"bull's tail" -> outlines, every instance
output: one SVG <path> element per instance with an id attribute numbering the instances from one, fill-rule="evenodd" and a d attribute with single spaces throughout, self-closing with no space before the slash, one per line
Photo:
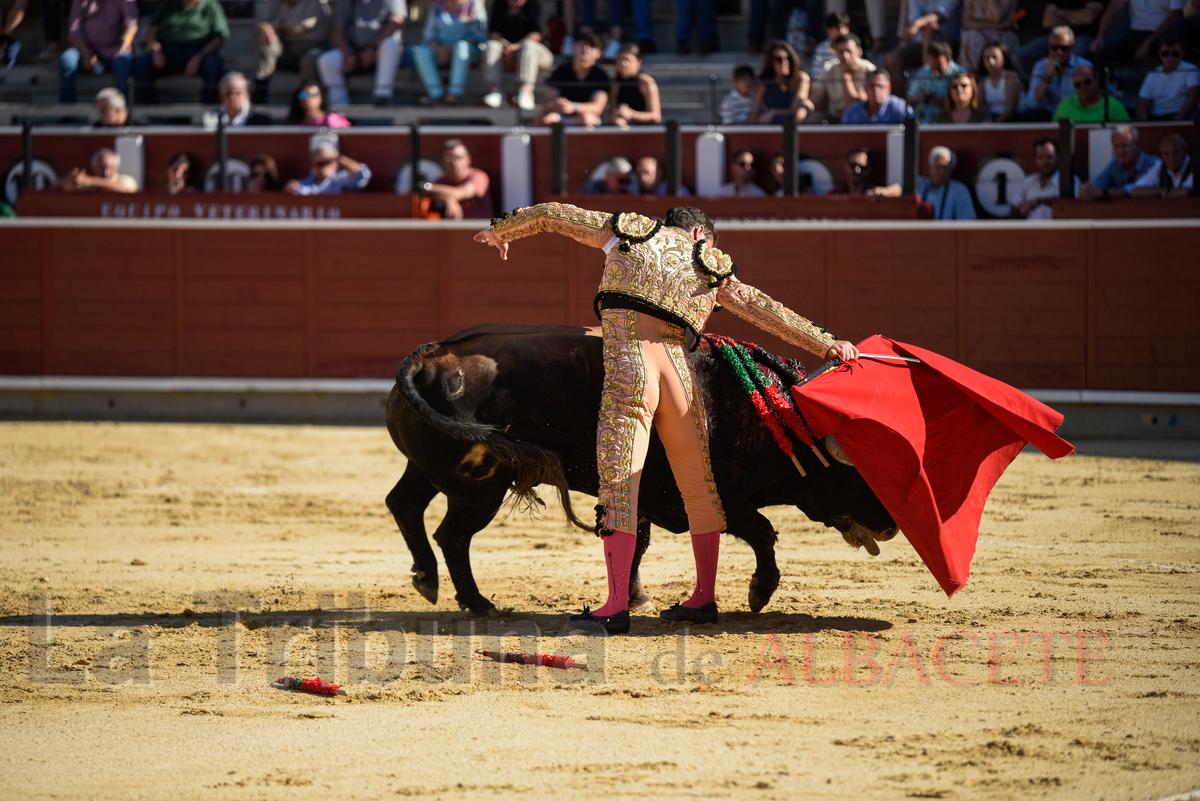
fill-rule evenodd
<path id="1" fill-rule="evenodd" d="M 418 390 L 412 378 L 425 366 L 425 357 L 439 348 L 438 343 L 429 343 L 421 346 L 401 362 L 397 370 L 395 391 L 426 422 L 439 431 L 461 442 L 482 444 L 502 463 L 514 470 L 515 476 L 511 489 L 518 503 L 531 507 L 543 504 L 534 489 L 540 484 L 549 484 L 557 490 L 562 507 L 570 523 L 590 532 L 594 527 L 583 523 L 574 513 L 569 494 L 569 487 L 559 455 L 535 444 L 509 438 L 495 427 L 474 421 L 457 420 L 446 416 L 431 407 Z"/>

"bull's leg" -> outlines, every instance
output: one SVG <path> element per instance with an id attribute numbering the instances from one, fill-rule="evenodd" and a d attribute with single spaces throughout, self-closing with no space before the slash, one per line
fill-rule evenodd
<path id="1" fill-rule="evenodd" d="M 756 569 L 750 581 L 748 600 L 751 611 L 756 613 L 766 606 L 778 586 L 780 575 L 775 558 L 774 547 L 777 539 L 777 535 L 770 521 L 757 511 L 740 508 L 735 511 L 727 508 L 728 532 L 747 542 L 755 553 L 756 559 Z"/>
<path id="2" fill-rule="evenodd" d="M 431 501 L 439 492 L 410 461 L 404 473 L 386 499 L 386 504 L 397 524 L 414 559 L 413 569 L 413 587 L 432 604 L 436 604 L 438 596 L 438 580 L 437 561 L 426 532 L 423 515 Z"/>
<path id="3" fill-rule="evenodd" d="M 440 546 L 446 566 L 456 590 L 456 598 L 460 609 L 469 610 L 474 616 L 486 616 L 495 613 L 495 606 L 480 594 L 470 564 L 470 547 L 473 536 L 492 521 L 503 502 L 510 482 L 498 481 L 480 487 L 469 495 L 448 496 L 448 510 L 433 538 Z"/>
<path id="4" fill-rule="evenodd" d="M 650 522 L 647 518 L 639 516 L 637 528 L 636 545 L 630 574 L 629 591 L 629 611 L 655 612 L 655 606 L 651 599 L 644 593 L 640 576 L 640 562 L 650 543 Z"/>

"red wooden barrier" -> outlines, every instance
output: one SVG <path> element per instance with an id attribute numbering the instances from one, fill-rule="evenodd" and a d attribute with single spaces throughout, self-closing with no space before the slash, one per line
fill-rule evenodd
<path id="1" fill-rule="evenodd" d="M 603 255 L 562 237 L 540 236 L 514 243 L 508 262 L 471 241 L 472 225 L 314 223 L 310 224 L 123 223 L 31 226 L 18 221 L 0 224 L 5 248 L 0 264 L 0 372 L 23 374 L 256 376 L 390 376 L 399 360 L 416 346 L 474 324 L 490 322 L 596 324 L 591 305 Z M 1024 387 L 1200 391 L 1200 276 L 1187 256 L 1200 250 L 1200 223 L 1056 224 L 1041 226 L 860 223 L 854 226 L 725 225 L 720 245 L 738 259 L 742 278 L 851 341 L 879 332 L 940 352 L 1008 382 Z M 788 355 L 797 352 L 722 311 L 709 329 L 749 339 Z"/>
<path id="2" fill-rule="evenodd" d="M 195 218 L 248 220 L 267 219 L 396 219 L 412 217 L 411 194 L 398 195 L 372 192 L 300 197 L 275 193 L 201 193 L 170 196 L 161 191 L 123 195 L 70 192 L 29 192 L 19 197 L 16 208 L 21 217 L 80 217 L 160 219 Z M 603 211 L 632 211 L 662 218 L 670 207 L 696 201 L 715 219 L 830 220 L 874 219 L 879 220 L 917 220 L 918 206 L 916 196 L 874 199 L 834 195 L 779 198 L 704 198 L 693 201 L 679 198 L 630 195 L 605 195 L 601 196 L 565 196 L 562 201 Z"/>
<path id="3" fill-rule="evenodd" d="M 1082 200 L 1052 199 L 1055 219 L 1200 219 L 1200 199 L 1188 197 L 1159 198 L 1155 197 L 1139 197 L 1099 202 Z"/>

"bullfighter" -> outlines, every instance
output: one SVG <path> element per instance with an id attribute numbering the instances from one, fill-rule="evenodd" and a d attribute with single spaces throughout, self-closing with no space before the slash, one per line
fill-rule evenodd
<path id="1" fill-rule="evenodd" d="M 602 607 L 569 617 L 569 624 L 580 630 L 615 634 L 629 632 L 628 583 L 635 548 L 639 481 L 649 445 L 652 424 L 659 433 L 687 511 L 697 575 L 692 597 L 660 613 L 664 620 L 715 624 L 718 614 L 715 593 L 720 534 L 725 531 L 725 519 L 710 463 L 707 422 L 688 351 L 689 336 L 696 340 L 718 304 L 773 335 L 822 357 L 851 361 L 859 357 L 856 349 L 736 277 L 737 265 L 716 247 L 714 223 L 703 211 L 690 207 L 671 208 L 663 223 L 634 213 L 602 213 L 559 203 L 546 203 L 508 213 L 475 236 L 475 241 L 498 248 L 504 260 L 512 241 L 546 231 L 565 235 L 584 245 L 605 250 L 606 258 L 595 306 L 602 325 L 605 374 L 597 431 L 597 460 L 600 484 L 596 532 L 602 539 L 608 578 L 608 598 Z"/>

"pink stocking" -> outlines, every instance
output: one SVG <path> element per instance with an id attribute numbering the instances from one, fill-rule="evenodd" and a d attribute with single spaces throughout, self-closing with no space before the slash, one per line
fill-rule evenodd
<path id="1" fill-rule="evenodd" d="M 691 538 L 697 574 L 696 587 L 691 597 L 682 603 L 683 607 L 696 608 L 715 600 L 715 582 L 718 564 L 720 531 L 701 534 L 693 534 Z"/>
<path id="2" fill-rule="evenodd" d="M 632 563 L 636 546 L 636 535 L 621 531 L 614 531 L 611 535 L 601 537 L 608 574 L 608 598 L 604 605 L 592 613 L 598 616 L 608 616 L 628 609 L 629 582 Z"/>

